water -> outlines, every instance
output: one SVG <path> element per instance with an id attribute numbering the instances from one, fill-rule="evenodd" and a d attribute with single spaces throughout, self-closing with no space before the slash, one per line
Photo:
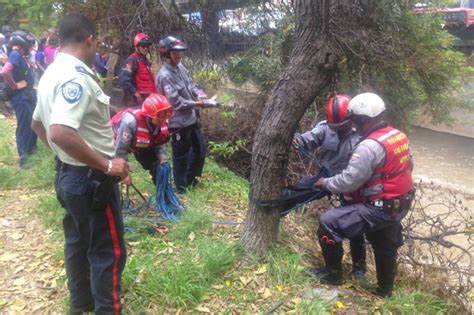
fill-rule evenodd
<path id="1" fill-rule="evenodd" d="M 454 185 L 461 188 L 470 191 L 474 190 L 474 139 L 466 137 L 448 134 L 417 127 L 412 132 L 408 133 L 415 165 L 414 172 L 414 176 L 435 180 L 447 184 Z"/>

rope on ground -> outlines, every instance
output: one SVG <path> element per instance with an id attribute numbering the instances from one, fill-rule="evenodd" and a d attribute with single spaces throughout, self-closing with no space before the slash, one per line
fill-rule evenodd
<path id="1" fill-rule="evenodd" d="M 144 201 L 141 205 L 135 207 L 135 202 L 130 199 L 129 194 L 129 186 L 126 190 L 126 196 L 122 201 L 122 210 L 125 216 L 138 214 L 142 208 L 153 208 L 160 213 L 161 217 L 166 220 L 177 221 L 180 212 L 184 210 L 184 208 L 174 192 L 173 188 L 170 165 L 166 162 L 159 166 L 156 172 L 156 193 L 147 200 L 145 198 L 135 186 L 132 186 Z"/>
<path id="2" fill-rule="evenodd" d="M 122 202 L 121 200 L 122 208 L 122 213 L 123 213 L 125 217 L 130 215 L 134 215 L 138 214 L 141 210 L 145 208 L 149 208 L 153 206 L 152 200 L 153 196 L 148 200 L 145 199 L 143 195 L 140 194 L 144 201 L 141 205 L 136 206 L 136 203 L 130 198 L 129 191 L 129 186 L 127 186 L 126 189 L 126 194 L 124 199 L 122 196 Z M 138 191 L 136 187 L 133 188 L 138 192 Z"/>

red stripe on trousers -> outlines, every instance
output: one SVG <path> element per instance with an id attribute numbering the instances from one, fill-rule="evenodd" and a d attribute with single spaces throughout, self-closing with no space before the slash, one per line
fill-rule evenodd
<path id="1" fill-rule="evenodd" d="M 108 218 L 109 224 L 109 228 L 113 244 L 114 249 L 115 259 L 113 266 L 112 273 L 112 287 L 114 304 L 115 314 L 120 314 L 120 306 L 117 287 L 118 285 L 117 269 L 120 256 L 121 252 L 119 244 L 118 237 L 115 225 L 113 214 L 110 205 L 107 205 L 106 212 Z"/>

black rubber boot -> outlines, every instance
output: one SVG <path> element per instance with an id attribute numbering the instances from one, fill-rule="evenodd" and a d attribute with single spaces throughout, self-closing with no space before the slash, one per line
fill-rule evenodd
<path id="1" fill-rule="evenodd" d="M 350 249 L 352 261 L 352 271 L 351 273 L 352 277 L 359 281 L 367 281 L 367 274 L 366 253 L 365 238 L 363 234 L 354 238 L 350 239 Z"/>
<path id="2" fill-rule="evenodd" d="M 376 295 L 383 297 L 390 297 L 392 294 L 394 283 L 397 265 L 396 261 L 396 257 L 390 257 L 378 255 L 376 253 L 375 258 L 377 277 L 377 288 L 372 292 Z"/>
<path id="3" fill-rule="evenodd" d="M 325 260 L 325 268 L 318 268 L 310 270 L 309 272 L 311 276 L 317 279 L 324 284 L 336 285 L 340 285 L 343 283 L 342 262 L 343 250 L 341 242 L 337 243 L 333 245 L 329 245 L 324 242 L 320 240 L 319 242 L 322 250 L 324 260 Z"/>

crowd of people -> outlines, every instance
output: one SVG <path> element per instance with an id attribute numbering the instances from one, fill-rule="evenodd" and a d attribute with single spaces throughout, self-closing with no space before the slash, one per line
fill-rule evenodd
<path id="1" fill-rule="evenodd" d="M 85 15 L 72 13 L 62 19 L 57 30 L 45 37 L 43 53 L 34 52 L 42 71 L 37 94 L 33 90 L 34 82 L 33 65 L 28 58 L 36 42 L 30 32 L 12 31 L 9 35 L 7 50 L 8 56 L 0 73 L 8 83 L 17 119 L 17 143 L 21 167 L 25 166 L 26 158 L 35 151 L 37 135 L 56 155 L 55 187 L 58 199 L 64 209 L 65 260 L 70 298 L 70 313 L 94 312 L 101 314 L 121 312 L 121 275 L 126 262 L 123 222 L 119 199 L 119 180 L 130 186 L 132 181 L 128 158 L 132 152 L 143 168 L 149 171 L 154 183 L 156 171 L 166 160 L 165 143 L 171 141 L 174 180 L 177 191 L 184 192 L 197 184 L 205 163 L 206 143 L 199 124 L 199 109 L 217 106 L 192 80 L 189 72 L 181 62 L 187 47 L 185 42 L 173 36 L 164 36 L 157 45 L 162 61 L 161 67 L 155 78 L 149 57 L 152 42 L 150 36 L 139 32 L 133 39 L 133 53 L 126 59 L 119 72 L 119 85 L 124 91 L 126 108 L 110 116 L 110 98 L 104 92 L 97 77 L 107 72 L 107 49 L 99 43 L 96 27 Z M 413 195 L 411 154 L 407 136 L 386 123 L 386 104 L 377 94 L 363 93 L 352 98 L 346 95 L 336 95 L 329 100 L 327 107 L 327 120 L 320 123 L 312 130 L 294 138 L 294 147 L 322 151 L 322 165 L 325 171 L 301 181 L 311 188 L 340 195 L 341 207 L 323 213 L 317 233 L 325 263 L 323 267 L 310 270 L 310 274 L 322 282 L 337 285 L 343 283 L 342 262 L 342 240 L 350 239 L 354 278 L 366 279 L 365 238 L 369 240 L 374 249 L 378 284 L 375 293 L 381 296 L 391 296 L 395 279 L 397 251 L 401 243 L 401 220 L 408 211 Z"/>

